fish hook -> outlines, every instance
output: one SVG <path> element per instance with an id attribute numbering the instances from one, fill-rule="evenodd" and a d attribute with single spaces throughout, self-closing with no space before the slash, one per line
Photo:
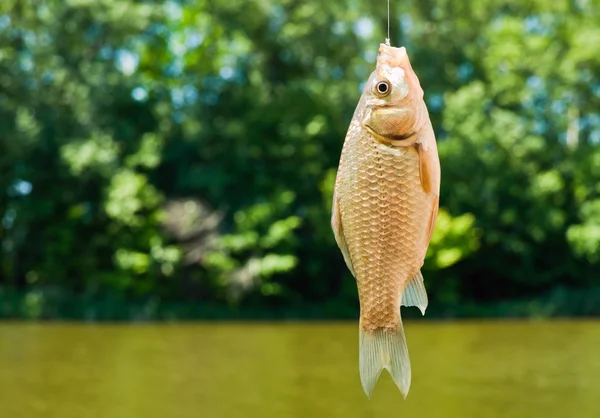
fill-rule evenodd
<path id="1" fill-rule="evenodd" d="M 386 45 L 389 46 L 390 46 L 390 0 L 387 0 L 387 37 L 385 40 Z"/>

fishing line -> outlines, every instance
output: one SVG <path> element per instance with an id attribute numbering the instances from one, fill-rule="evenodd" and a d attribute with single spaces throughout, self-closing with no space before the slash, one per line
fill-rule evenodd
<path id="1" fill-rule="evenodd" d="M 387 0 L 387 37 L 385 41 L 386 45 L 390 46 L 390 0 Z"/>

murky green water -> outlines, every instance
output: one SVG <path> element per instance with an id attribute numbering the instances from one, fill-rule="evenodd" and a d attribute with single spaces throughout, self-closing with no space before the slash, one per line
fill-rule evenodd
<path id="1" fill-rule="evenodd" d="M 600 322 L 565 322 L 406 323 L 406 330 L 413 366 L 413 383 L 408 399 L 404 401 L 386 373 L 380 381 L 370 402 L 364 395 L 359 382 L 357 363 L 357 329 L 355 324 L 274 324 L 124 325 L 62 325 L 0 324 L 0 418 L 81 418 L 274 417 L 308 418 L 333 417 L 428 417 L 497 418 L 501 417 L 600 418 Z"/>

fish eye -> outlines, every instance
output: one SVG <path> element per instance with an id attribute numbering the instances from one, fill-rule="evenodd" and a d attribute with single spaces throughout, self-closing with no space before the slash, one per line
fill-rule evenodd
<path id="1" fill-rule="evenodd" d="M 391 89 L 389 82 L 384 80 L 385 81 L 380 81 L 375 85 L 374 92 L 377 96 L 381 97 L 385 97 L 386 96 L 390 93 Z"/>

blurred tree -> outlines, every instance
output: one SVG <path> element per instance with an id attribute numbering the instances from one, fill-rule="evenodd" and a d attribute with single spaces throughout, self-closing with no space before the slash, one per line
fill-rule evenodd
<path id="1" fill-rule="evenodd" d="M 49 293 L 66 290 L 87 294 L 109 289 L 133 295 L 154 293 L 164 276 L 169 274 L 168 264 L 176 261 L 155 256 L 164 245 L 158 231 L 162 194 L 149 181 L 149 176 L 160 160 L 163 139 L 155 133 L 157 121 L 147 105 L 138 103 L 131 94 L 137 83 L 135 73 L 138 63 L 134 48 L 138 42 L 150 42 L 158 36 L 151 31 L 164 26 L 164 17 L 160 8 L 145 4 L 108 0 L 104 1 L 8 1 L 2 3 L 0 19 L 0 100 L 1 148 L 0 215 L 3 219 L 1 276 L 4 283 L 23 289 L 44 289 Z"/>
<path id="2" fill-rule="evenodd" d="M 237 307 L 255 312 L 306 311 L 320 305 L 320 315 L 355 315 L 356 287 L 334 242 L 329 224 L 331 193 L 342 142 L 363 83 L 373 68 L 378 45 L 385 37 L 386 7 L 366 2 L 195 0 L 177 1 L 73 0 L 3 0 L 0 9 L 0 315 L 122 317 L 159 315 L 169 302 L 189 303 L 200 308 L 181 315 L 203 315 L 202 307 L 214 307 L 225 316 Z M 424 267 L 433 315 L 478 314 L 491 304 L 520 297 L 527 299 L 496 314 L 530 314 L 528 300 L 547 300 L 546 314 L 599 313 L 592 303 L 569 307 L 568 294 L 580 301 L 581 289 L 597 295 L 600 260 L 600 147 L 600 63 L 595 40 L 600 40 L 600 5 L 595 0 L 429 1 L 392 2 L 392 44 L 406 45 L 424 90 L 438 139 L 443 171 L 440 219 Z M 115 306 L 141 301 L 141 314 L 104 305 L 106 298 Z M 83 310 L 69 314 L 66 307 L 73 300 L 83 301 Z M 9 305 L 8 291 L 24 296 Z"/>

